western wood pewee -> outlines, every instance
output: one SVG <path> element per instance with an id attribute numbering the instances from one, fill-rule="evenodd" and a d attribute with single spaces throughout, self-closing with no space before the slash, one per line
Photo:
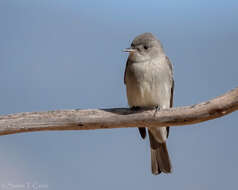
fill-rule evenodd
<path id="1" fill-rule="evenodd" d="M 131 108 L 143 107 L 146 108 L 169 108 L 173 106 L 173 95 L 174 85 L 172 64 L 170 62 L 168 58 L 165 54 L 162 46 L 159 40 L 155 36 L 150 33 L 145 33 L 136 37 L 131 44 L 130 48 L 124 50 L 125 52 L 129 52 L 129 54 L 124 75 L 124 82 L 126 87 L 128 103 Z M 167 173 L 172 173 L 172 168 L 166 144 L 169 133 L 169 127 L 162 127 L 154 128 L 148 128 L 151 150 L 151 163 L 152 173 L 156 175 L 162 172 Z M 144 139 L 146 135 L 146 128 L 139 128 L 140 135 Z"/>

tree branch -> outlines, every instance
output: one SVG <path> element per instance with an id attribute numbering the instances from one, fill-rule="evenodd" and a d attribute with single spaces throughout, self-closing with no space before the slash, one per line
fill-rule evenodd
<path id="1" fill-rule="evenodd" d="M 136 112 L 126 108 L 101 109 L 81 110 L 63 110 L 43 112 L 22 113 L 0 116 L 0 135 L 14 134 L 17 133 L 39 131 L 66 130 L 77 130 L 100 129 L 125 128 L 128 127 L 153 127 L 186 125 L 198 123 L 224 116 L 238 109 L 238 87 L 225 94 L 209 101 L 194 105 L 167 109 L 156 112 L 150 109 L 137 111 Z"/>

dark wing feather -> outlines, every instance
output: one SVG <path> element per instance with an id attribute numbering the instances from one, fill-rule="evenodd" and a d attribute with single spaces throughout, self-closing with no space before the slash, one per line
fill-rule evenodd
<path id="1" fill-rule="evenodd" d="M 144 138 L 145 140 L 146 134 L 146 128 L 142 127 L 138 127 L 140 134 L 143 140 Z"/>
<path id="2" fill-rule="evenodd" d="M 172 81 L 171 89 L 170 104 L 170 108 L 173 107 L 173 100 L 174 90 L 174 86 L 173 71 L 173 67 L 168 57 L 166 55 L 167 62 L 171 71 L 172 80 L 171 83 Z M 167 129 L 167 139 L 169 135 L 169 133 L 170 128 L 169 127 L 165 128 Z"/>
<path id="3" fill-rule="evenodd" d="M 129 63 L 129 57 L 127 60 L 125 69 L 124 74 L 124 84 L 126 84 L 126 78 L 127 70 Z"/>

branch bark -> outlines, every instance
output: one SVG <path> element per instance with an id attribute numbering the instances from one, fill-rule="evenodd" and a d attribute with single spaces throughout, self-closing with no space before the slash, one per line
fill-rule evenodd
<path id="1" fill-rule="evenodd" d="M 71 130 L 107 129 L 133 127 L 151 127 L 174 126 L 188 125 L 202 122 L 224 116 L 238 109 L 238 87 L 225 94 L 214 99 L 191 106 L 180 107 L 161 110 L 157 112 L 153 109 L 148 110 L 133 111 L 127 108 L 98 109 L 82 110 L 63 110 L 43 112 L 20 113 L 0 116 L 0 135 L 14 134 L 17 133 L 38 131 Z"/>

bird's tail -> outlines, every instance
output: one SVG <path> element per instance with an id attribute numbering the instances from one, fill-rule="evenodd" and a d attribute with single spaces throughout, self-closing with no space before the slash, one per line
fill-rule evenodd
<path id="1" fill-rule="evenodd" d="M 162 173 L 160 172 L 167 173 L 171 173 L 172 171 L 172 167 L 170 159 L 168 152 L 166 143 L 160 143 L 156 141 L 151 133 L 149 133 L 150 137 L 151 151 L 151 165 L 152 173 L 155 175 Z"/>

